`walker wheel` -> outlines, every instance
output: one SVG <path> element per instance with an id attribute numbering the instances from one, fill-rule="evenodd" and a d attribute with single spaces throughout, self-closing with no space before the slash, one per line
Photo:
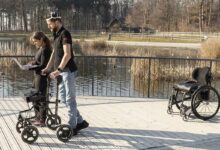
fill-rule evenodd
<path id="1" fill-rule="evenodd" d="M 68 142 L 69 140 L 70 138 L 71 140 L 72 134 L 72 130 L 70 126 L 68 125 L 61 125 L 57 130 L 57 137 L 60 141 L 64 142 Z"/>
<path id="2" fill-rule="evenodd" d="M 21 133 L 21 129 L 25 128 L 27 126 L 31 125 L 31 122 L 27 120 L 19 120 L 16 125 L 16 131 L 19 133 Z"/>
<path id="3" fill-rule="evenodd" d="M 173 109 L 169 107 L 168 106 L 167 112 L 168 114 L 172 114 L 173 113 Z"/>
<path id="4" fill-rule="evenodd" d="M 26 143 L 31 144 L 35 142 L 37 140 L 39 133 L 37 128 L 33 126 L 28 126 L 26 127 L 25 127 L 21 134 L 22 140 Z"/>
<path id="5" fill-rule="evenodd" d="M 57 115 L 51 115 L 47 117 L 46 122 L 47 127 L 51 129 L 52 130 L 56 130 L 59 124 L 60 126 L 61 122 L 61 118 Z"/>

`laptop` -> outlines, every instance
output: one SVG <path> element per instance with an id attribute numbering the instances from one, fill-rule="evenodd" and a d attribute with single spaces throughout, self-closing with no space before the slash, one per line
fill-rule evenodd
<path id="1" fill-rule="evenodd" d="M 22 65 L 16 58 L 12 58 L 12 60 L 16 62 L 16 63 L 19 67 L 21 70 L 31 70 L 39 67 L 39 65 L 34 65 L 30 64 Z"/>

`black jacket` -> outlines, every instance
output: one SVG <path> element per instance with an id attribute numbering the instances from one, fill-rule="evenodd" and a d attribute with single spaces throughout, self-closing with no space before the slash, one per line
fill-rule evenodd
<path id="1" fill-rule="evenodd" d="M 35 74 L 34 72 L 34 78 L 33 87 L 38 91 L 42 93 L 40 94 L 46 95 L 47 85 L 47 76 L 45 76 L 41 75 L 41 70 L 45 68 L 46 67 L 51 55 L 51 51 L 52 52 L 50 48 L 46 47 L 42 48 L 40 48 L 37 53 L 36 52 L 34 63 L 32 64 L 39 65 L 39 67 L 35 69 L 34 70 Z"/>

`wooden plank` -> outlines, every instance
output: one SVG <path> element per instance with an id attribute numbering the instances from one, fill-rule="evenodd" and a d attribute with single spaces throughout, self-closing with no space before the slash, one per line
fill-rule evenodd
<path id="1" fill-rule="evenodd" d="M 15 137 L 13 131 L 12 133 L 12 128 L 10 127 L 11 121 L 9 117 L 7 116 L 8 114 L 6 113 L 8 113 L 2 105 L 2 102 L 4 101 L 0 101 L 1 115 L 1 124 L 2 130 L 8 143 L 10 147 L 10 149 L 15 150 L 15 149 L 17 150 L 21 150 L 21 147 L 19 145 L 17 140 L 15 139 L 17 138 L 19 137 Z"/>
<path id="2" fill-rule="evenodd" d="M 100 126 L 101 127 L 96 127 L 101 129 L 99 131 L 95 131 L 98 133 L 94 135 L 94 137 L 100 140 L 104 143 L 106 143 L 106 145 L 102 146 L 102 145 L 100 146 L 99 144 L 98 149 L 119 149 L 119 148 L 116 144 L 115 146 L 115 141 L 114 139 L 116 138 L 111 138 L 111 135 L 106 135 L 105 136 L 106 132 L 112 133 L 114 132 L 113 130 L 115 129 L 108 128 L 106 127 L 111 127 L 111 125 L 110 124 L 106 124 L 108 123 L 106 122 L 101 121 L 105 118 L 103 118 L 98 115 L 95 118 L 95 121 L 99 123 L 97 124 L 97 123 L 95 124 Z M 104 113 L 106 112 L 101 112 Z M 94 120 L 94 119 L 90 119 L 93 120 Z M 107 114 L 106 116 L 108 116 Z M 104 131 L 104 135 L 103 133 Z M 119 134 L 118 136 L 120 136 Z"/>
<path id="3" fill-rule="evenodd" d="M 3 120 L 1 113 L 0 114 L 0 123 L 1 121 L 0 128 L 0 140 L 1 138 L 0 143 L 0 148 L 3 150 L 3 149 L 6 150 L 11 150 L 10 146 L 6 139 L 5 135 L 2 129 L 3 128 L 2 124 L 3 122 L 2 118 Z"/>
<path id="4" fill-rule="evenodd" d="M 8 108 L 14 110 L 12 109 L 16 110 L 17 108 L 17 113 L 11 117 L 14 117 L 12 118 L 14 123 L 14 126 L 16 126 L 17 120 L 17 116 L 19 113 L 19 111 L 27 109 L 27 106 L 21 98 L 11 98 L 11 99 L 5 102 Z M 39 136 L 36 142 L 30 145 L 31 144 L 27 144 L 30 148 L 30 149 L 35 150 L 42 150 L 40 149 L 50 150 L 50 149 L 46 142 L 45 144 L 45 139 L 43 139 L 39 134 Z M 18 138 L 19 142 L 19 144 L 26 144 L 22 140 L 20 135 Z M 24 105 L 19 105 L 19 102 L 24 103 Z M 40 135 L 40 132 L 38 128 L 39 133 Z M 17 132 L 15 133 L 19 135 Z"/>
<path id="5" fill-rule="evenodd" d="M 97 146 L 98 148 L 96 149 L 119 149 L 111 142 L 113 141 L 104 135 L 104 134 L 98 132 L 100 131 L 94 131 L 97 133 L 93 134 L 93 132 L 91 129 L 91 133 L 88 135 L 91 136 L 96 140 L 94 142 L 96 143 L 103 143 L 103 146 L 102 144 L 100 145 L 98 144 Z M 100 127 L 96 127 L 101 123 L 101 127 L 105 127 L 106 126 L 106 122 L 103 122 L 99 120 L 99 115 L 97 115 L 96 114 L 95 119 L 94 121 L 94 116 L 86 115 L 88 116 L 84 115 L 82 115 L 86 118 L 90 120 L 93 120 L 95 125 L 96 126 L 92 126 L 95 128 L 99 128 Z M 100 98 L 96 99 L 96 98 L 93 99 L 92 97 L 92 99 L 89 103 L 92 101 L 93 104 L 98 104 L 100 100 Z M 84 104 L 86 104 L 86 101 L 87 101 L 88 104 L 88 99 L 86 100 L 84 98 L 81 98 L 80 101 Z M 78 109 L 80 109 L 80 105 L 79 104 Z M 100 118 L 103 119 L 107 119 L 105 118 Z M 102 113 L 104 112 L 99 112 Z M 88 130 L 90 131 L 89 128 Z M 103 103 L 102 101 L 101 103 Z M 91 107 L 90 105 L 89 107 Z M 91 109 L 90 110 L 91 112 Z"/>
<path id="6" fill-rule="evenodd" d="M 18 105 L 17 105 L 15 100 L 9 98 L 9 99 L 2 101 L 0 101 L 1 106 L 5 109 L 5 114 L 6 112 L 5 117 L 7 118 L 7 122 L 6 122 L 8 125 L 10 129 L 17 141 L 17 143 L 21 148 L 22 149 L 34 149 L 38 150 L 41 149 L 37 146 L 34 146 L 34 148 L 31 148 L 29 144 L 24 143 L 21 138 L 21 134 L 17 133 L 16 128 L 17 119 L 18 111 L 19 110 Z M 13 107 L 11 106 L 16 105 L 16 107 Z M 32 144 L 35 145 L 37 144 Z"/>

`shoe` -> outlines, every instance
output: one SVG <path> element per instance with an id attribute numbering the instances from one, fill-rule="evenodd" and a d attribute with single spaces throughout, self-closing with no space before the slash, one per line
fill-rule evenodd
<path id="1" fill-rule="evenodd" d="M 37 126 L 44 127 L 46 126 L 45 121 L 36 121 L 32 123 L 34 124 L 33 125 Z"/>
<path id="2" fill-rule="evenodd" d="M 85 120 L 82 121 L 84 122 L 77 124 L 76 128 L 77 132 L 88 127 L 89 125 L 89 123 Z"/>
<path id="3" fill-rule="evenodd" d="M 76 136 L 78 133 L 78 132 L 75 127 L 72 131 L 72 136 Z"/>

